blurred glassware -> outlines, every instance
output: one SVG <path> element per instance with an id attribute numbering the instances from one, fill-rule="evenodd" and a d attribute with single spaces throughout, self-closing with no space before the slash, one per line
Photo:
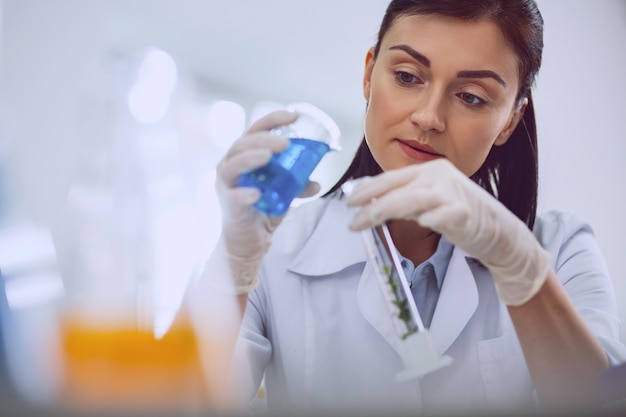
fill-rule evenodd
<path id="1" fill-rule="evenodd" d="M 6 353 L 8 360 L 8 368 L 12 384 L 21 398 L 27 403 L 34 406 L 47 406 L 55 399 L 59 375 L 58 336 L 55 317 L 56 306 L 64 291 L 62 279 L 57 268 L 55 246 L 50 232 L 47 227 L 31 222 L 21 222 L 1 227 L 0 232 L 0 264 L 8 309 L 3 315 L 6 339 Z"/>
<path id="2" fill-rule="evenodd" d="M 7 346 L 4 344 L 12 336 L 9 330 L 9 326 L 12 326 L 9 316 L 10 313 L 6 297 L 5 290 L 4 279 L 0 269 L 0 413 L 4 409 L 8 408 L 7 404 L 15 398 L 14 383 L 9 373 L 8 364 Z"/>
<path id="3" fill-rule="evenodd" d="M 59 260 L 65 284 L 65 293 L 58 311 L 58 336 L 61 376 L 55 405 L 68 410 L 188 413 L 224 408 L 227 396 L 217 381 L 224 376 L 225 359 L 220 342 L 223 333 L 218 334 L 210 320 L 221 322 L 219 310 L 204 322 L 192 320 L 184 296 L 188 283 L 197 275 L 202 264 L 194 199 L 196 195 L 186 164 L 186 152 L 174 112 L 188 98 L 181 90 L 185 76 L 179 73 L 172 57 L 157 48 L 148 48 L 135 55 L 114 55 L 88 78 L 80 135 L 85 138 L 76 152 L 76 161 L 63 215 L 58 224 Z M 164 73 L 170 82 L 157 112 L 148 118 L 150 98 L 139 94 L 138 86 L 154 85 Z M 94 94 L 100 76 L 104 83 L 116 86 L 117 94 Z M 220 303 L 218 296 L 206 302 Z"/>

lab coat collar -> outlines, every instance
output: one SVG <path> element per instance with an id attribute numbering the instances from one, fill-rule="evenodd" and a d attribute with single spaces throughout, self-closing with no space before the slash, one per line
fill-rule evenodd
<path id="1" fill-rule="evenodd" d="M 451 345 L 468 323 L 478 306 L 478 291 L 474 272 L 468 263 L 476 261 L 460 248 L 455 247 L 447 269 L 429 331 L 437 352 L 443 354 Z"/>
<path id="2" fill-rule="evenodd" d="M 358 306 L 362 314 L 371 325 L 397 350 L 397 339 L 389 311 L 371 263 L 367 261 L 367 254 L 360 233 L 346 231 L 352 215 L 350 209 L 338 198 L 331 198 L 312 233 L 302 248 L 288 265 L 287 269 L 302 276 L 314 278 L 339 272 L 358 263 L 366 263 L 358 286 L 357 295 Z M 478 305 L 478 292 L 473 271 L 469 264 L 474 259 L 461 249 L 455 246 L 447 269 L 429 332 L 438 354 L 444 354 L 470 320 Z"/>
<path id="3" fill-rule="evenodd" d="M 323 214 L 320 218 L 310 237 L 293 259 L 287 265 L 287 269 L 300 275 L 313 277 L 327 275 L 339 272 L 358 263 L 364 263 L 367 257 L 365 248 L 359 232 L 348 231 L 348 226 L 352 216 L 350 208 L 337 196 L 330 198 Z"/>

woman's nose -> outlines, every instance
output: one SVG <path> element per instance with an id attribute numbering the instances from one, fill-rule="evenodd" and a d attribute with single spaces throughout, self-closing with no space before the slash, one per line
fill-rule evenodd
<path id="1" fill-rule="evenodd" d="M 442 92 L 438 92 L 435 88 L 430 88 L 420 92 L 415 102 L 415 107 L 411 115 L 411 120 L 414 125 L 425 131 L 443 132 L 446 128 L 444 102 L 444 96 Z"/>

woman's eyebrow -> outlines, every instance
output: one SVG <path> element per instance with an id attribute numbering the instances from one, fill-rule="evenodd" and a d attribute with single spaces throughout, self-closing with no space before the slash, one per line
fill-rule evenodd
<path id="1" fill-rule="evenodd" d="M 493 71 L 489 70 L 466 70 L 457 72 L 457 77 L 462 78 L 492 78 L 506 88 L 506 83 L 503 78 Z M 411 47 L 404 44 L 390 46 L 389 50 L 399 50 L 403 51 L 419 62 L 428 67 L 432 65 L 428 58 Z"/>
<path id="2" fill-rule="evenodd" d="M 500 84 L 506 88 L 506 82 L 498 74 L 493 71 L 489 70 L 466 70 L 464 71 L 460 71 L 457 73 L 457 77 L 462 78 L 492 78 L 496 80 Z"/>
<path id="3" fill-rule="evenodd" d="M 402 44 L 398 45 L 390 46 L 389 50 L 401 50 L 407 53 L 417 61 L 421 63 L 427 67 L 430 67 L 431 64 L 429 59 L 409 46 L 407 45 Z"/>

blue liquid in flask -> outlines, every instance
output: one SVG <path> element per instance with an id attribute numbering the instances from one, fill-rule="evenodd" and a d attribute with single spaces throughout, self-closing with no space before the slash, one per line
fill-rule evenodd
<path id="1" fill-rule="evenodd" d="M 308 183 L 309 177 L 322 158 L 330 149 L 329 144 L 319 141 L 301 138 L 291 138 L 289 147 L 284 151 L 278 154 L 274 154 L 268 163 L 261 167 L 245 173 L 239 177 L 238 185 L 242 187 L 255 187 L 261 191 L 261 198 L 253 207 L 259 211 L 270 216 L 276 217 L 284 214 L 292 202 L 304 189 Z"/>

